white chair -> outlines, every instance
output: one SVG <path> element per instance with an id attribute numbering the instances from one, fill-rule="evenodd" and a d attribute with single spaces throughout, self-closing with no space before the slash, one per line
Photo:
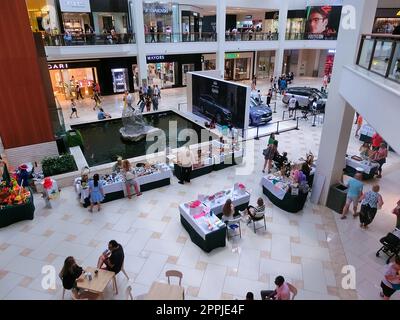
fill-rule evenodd
<path id="1" fill-rule="evenodd" d="M 241 216 L 237 216 L 239 217 L 230 220 L 226 220 L 225 222 L 227 226 L 227 234 L 228 240 L 231 238 L 238 236 L 241 238 L 241 222 L 242 218 Z M 237 227 L 239 230 L 239 234 L 236 234 L 232 236 L 229 235 L 229 230 L 235 230 Z"/>
<path id="2" fill-rule="evenodd" d="M 298 292 L 297 288 L 292 285 L 293 284 L 287 283 L 288 286 L 291 293 L 292 293 L 292 297 L 291 300 L 295 300 L 294 299 Z"/>
<path id="3" fill-rule="evenodd" d="M 134 300 L 133 297 L 132 292 L 132 288 L 129 284 L 129 287 L 128 285 L 125 292 L 126 300 Z"/>
<path id="4" fill-rule="evenodd" d="M 256 233 L 256 231 L 263 228 L 263 226 L 266 231 L 266 225 L 265 210 L 262 211 L 257 213 L 254 217 L 250 217 L 251 221 L 253 224 L 254 233 Z M 256 222 L 260 221 L 262 220 L 264 221 L 264 225 L 260 227 L 256 228 Z"/>

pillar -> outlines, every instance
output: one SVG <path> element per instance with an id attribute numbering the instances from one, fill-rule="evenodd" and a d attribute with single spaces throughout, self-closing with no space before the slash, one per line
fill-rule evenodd
<path id="1" fill-rule="evenodd" d="M 226 15 L 226 0 L 218 0 L 216 10 L 216 20 L 217 40 L 218 48 L 216 56 L 216 70 L 219 70 L 221 79 L 225 78 L 224 77 L 225 59 L 225 37 Z"/>
<path id="2" fill-rule="evenodd" d="M 131 11 L 133 9 L 132 15 L 133 19 L 135 33 L 136 43 L 138 50 L 137 58 L 137 62 L 139 70 L 139 80 L 140 78 L 139 85 L 141 86 L 147 83 L 147 67 L 146 56 L 144 48 L 145 44 L 144 23 L 143 8 L 143 4 L 142 0 L 134 0 L 132 5 L 130 7 Z"/>
<path id="3" fill-rule="evenodd" d="M 276 76 L 278 76 L 282 74 L 283 63 L 284 59 L 284 49 L 286 34 L 286 29 L 289 1 L 287 0 L 282 0 L 281 5 L 279 9 L 279 26 L 278 30 L 279 34 L 278 42 L 279 42 L 278 48 L 275 53 L 275 57 L 274 74 Z"/>
<path id="4" fill-rule="evenodd" d="M 339 88 L 343 67 L 346 65 L 354 65 L 359 47 L 361 33 L 371 33 L 378 0 L 362 0 L 356 1 L 348 0 L 344 0 L 342 19 L 339 31 L 337 43 L 337 51 L 335 59 L 329 93 L 329 98 L 326 107 L 326 113 L 319 152 L 315 177 L 315 181 L 323 181 L 322 192 L 318 187 L 314 187 L 312 193 L 312 201 L 325 205 L 330 187 L 332 185 L 340 181 L 343 168 L 345 164 L 345 156 L 352 127 L 354 118 L 354 109 L 343 99 L 339 93 Z"/>
<path id="5" fill-rule="evenodd" d="M 42 43 L 35 44 L 34 36 L 32 32 L 26 6 L 25 0 L 3 0 L 1 4 L 2 19 L 0 19 L 0 73 L 1 94 L 0 105 L 0 134 L 7 158 L 10 164 L 15 165 L 28 161 L 40 161 L 43 157 L 58 154 L 50 113 L 51 109 L 48 98 L 49 85 L 43 77 L 43 55 L 44 51 Z M 44 67 L 48 77 L 47 62 Z M 53 106 L 56 105 L 52 94 Z"/>

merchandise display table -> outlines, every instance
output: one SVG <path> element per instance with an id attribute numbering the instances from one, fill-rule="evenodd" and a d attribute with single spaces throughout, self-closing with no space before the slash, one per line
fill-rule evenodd
<path id="1" fill-rule="evenodd" d="M 192 169 L 190 177 L 192 179 L 199 177 L 212 172 L 213 170 L 214 161 L 213 158 L 204 158 L 202 161 L 202 165 L 200 166 L 194 166 Z M 174 164 L 174 174 L 179 180 L 181 179 L 182 171 L 180 166 L 175 163 Z"/>
<path id="2" fill-rule="evenodd" d="M 24 204 L 8 206 L 0 207 L 0 228 L 5 227 L 14 223 L 25 220 L 33 220 L 35 208 L 34 203 L 33 197 L 32 190 L 30 196 Z"/>
<path id="3" fill-rule="evenodd" d="M 209 196 L 199 195 L 199 200 L 182 204 L 179 207 L 181 222 L 182 224 L 189 234 L 192 241 L 206 252 L 209 252 L 218 247 L 224 247 L 226 239 L 226 225 L 220 220 L 222 216 L 222 208 L 228 198 L 231 199 L 236 211 L 243 210 L 249 205 L 250 195 L 247 191 L 240 191 L 233 188 L 223 191 L 217 192 L 216 194 Z M 191 209 L 191 206 L 195 205 L 197 203 L 197 209 Z"/>
<path id="4" fill-rule="evenodd" d="M 219 170 L 235 165 L 242 163 L 243 157 L 243 150 L 241 150 L 237 146 L 233 146 L 229 144 L 223 144 L 218 141 L 213 141 L 214 166 L 214 170 Z"/>
<path id="5" fill-rule="evenodd" d="M 369 124 L 365 124 L 361 127 L 360 132 L 360 136 L 359 140 L 363 142 L 368 142 L 368 143 L 372 142 L 372 137 L 375 133 L 376 132 L 374 128 L 372 128 Z"/>
<path id="6" fill-rule="evenodd" d="M 377 162 L 367 160 L 363 160 L 361 157 L 357 156 L 349 156 L 347 157 L 346 158 L 346 166 L 345 173 L 349 175 L 350 176 L 354 176 L 357 172 L 357 168 L 362 168 L 363 170 L 363 177 L 365 180 L 372 179 L 377 172 L 379 165 Z"/>
<path id="7" fill-rule="evenodd" d="M 272 175 L 268 175 L 263 177 L 261 182 L 263 188 L 263 192 L 269 199 L 272 203 L 283 210 L 288 211 L 286 212 L 296 213 L 302 210 L 305 204 L 307 197 L 308 193 L 302 193 L 299 189 L 298 195 L 292 195 L 289 179 L 283 179 L 279 177 Z"/>
<path id="8" fill-rule="evenodd" d="M 164 186 L 169 185 L 172 174 L 171 169 L 165 164 L 160 164 L 150 170 L 146 170 L 143 168 L 134 168 L 137 175 L 136 180 L 140 186 L 140 191 L 142 192 L 147 191 Z M 123 176 L 120 174 L 114 174 L 112 175 L 106 175 L 102 177 L 103 189 L 105 197 L 104 202 L 108 202 L 114 200 L 123 198 L 127 195 L 125 183 Z M 89 189 L 86 183 L 83 187 L 81 183 L 81 178 L 76 178 L 74 183 L 76 192 L 79 196 L 81 204 L 88 205 Z"/>

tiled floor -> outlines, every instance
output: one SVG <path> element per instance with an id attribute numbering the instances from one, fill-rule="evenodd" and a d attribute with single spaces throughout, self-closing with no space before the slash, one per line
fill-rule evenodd
<path id="1" fill-rule="evenodd" d="M 232 167 L 192 180 L 190 185 L 179 185 L 174 177 L 170 186 L 146 192 L 139 198 L 119 200 L 104 204 L 102 212 L 90 213 L 80 206 L 72 187 L 63 188 L 60 199 L 54 201 L 53 209 L 44 209 L 44 202 L 39 196 L 35 196 L 36 213 L 34 221 L 21 222 L 0 230 L 0 299 L 61 299 L 62 289 L 58 276 L 56 290 L 43 290 L 42 285 L 42 266 L 53 265 L 57 275 L 66 256 L 72 255 L 84 266 L 94 266 L 100 253 L 104 250 L 109 240 L 115 239 L 125 247 L 125 268 L 130 277 L 129 282 L 122 274 L 118 275 L 119 295 L 114 295 L 110 284 L 105 294 L 106 299 L 124 299 L 124 291 L 128 284 L 132 285 L 134 296 L 146 293 L 154 281 L 166 281 L 165 270 L 176 269 L 184 272 L 183 283 L 186 299 L 243 299 L 247 291 L 253 291 L 258 300 L 260 290 L 274 287 L 273 282 L 276 275 L 282 275 L 299 289 L 298 299 L 379 299 L 379 286 L 384 266 L 384 259 L 374 257 L 379 245 L 379 238 L 394 228 L 394 216 L 389 213 L 397 199 L 400 161 L 399 157 L 391 153 L 380 182 L 385 204 L 368 230 L 361 230 L 354 219 L 338 220 L 339 215 L 328 209 L 307 202 L 304 210 L 296 215 L 284 212 L 267 201 L 267 230 L 259 230 L 256 235 L 250 227 L 243 226 L 242 238 L 230 240 L 225 248 L 218 248 L 207 254 L 191 242 L 179 219 L 178 204 L 196 198 L 198 193 L 215 192 L 230 186 L 235 182 L 243 182 L 251 191 L 251 203 L 263 194 L 261 186 L 262 150 L 266 144 L 267 137 L 255 142 L 255 167 L 249 175 L 239 175 L 238 168 Z M 287 151 L 291 159 L 296 160 L 310 150 L 317 154 L 322 125 L 312 127 L 310 122 L 300 122 L 300 131 L 289 131 L 278 136 L 280 151 Z M 185 101 L 184 89 L 163 90 L 161 108 L 176 107 L 176 102 Z M 342 290 L 342 267 L 350 263 L 356 267 L 356 290 Z M 118 99 L 112 96 L 103 102 L 105 110 L 117 116 L 120 111 Z M 96 113 L 88 106 L 81 106 L 79 121 L 96 120 Z M 349 153 L 357 150 L 360 143 L 352 136 L 349 146 Z M 276 117 L 281 117 L 283 108 L 279 102 Z M 306 83 L 310 79 L 300 79 Z M 77 123 L 74 118 L 70 123 Z"/>

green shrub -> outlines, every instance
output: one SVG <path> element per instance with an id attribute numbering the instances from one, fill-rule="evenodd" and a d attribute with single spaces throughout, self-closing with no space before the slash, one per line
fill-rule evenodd
<path id="1" fill-rule="evenodd" d="M 74 158 L 71 154 L 65 154 L 58 157 L 47 157 L 42 160 L 42 165 L 43 173 L 45 177 L 50 176 L 76 171 L 77 167 Z"/>
<path id="2" fill-rule="evenodd" d="M 67 133 L 67 139 L 68 147 L 73 147 L 78 146 L 82 148 L 83 146 L 83 139 L 81 134 L 79 130 L 69 130 Z"/>

